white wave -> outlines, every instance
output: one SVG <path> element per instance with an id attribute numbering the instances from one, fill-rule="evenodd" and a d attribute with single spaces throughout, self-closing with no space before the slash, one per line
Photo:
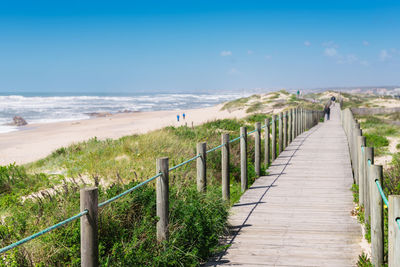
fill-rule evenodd
<path id="1" fill-rule="evenodd" d="M 87 113 L 104 112 L 117 113 L 125 110 L 136 111 L 143 111 L 166 110 L 176 109 L 183 110 L 193 108 L 207 107 L 244 96 L 244 94 L 233 93 L 225 94 L 203 94 L 176 93 L 172 94 L 162 94 L 126 96 L 36 96 L 6 95 L 0 96 L 0 132 L 9 132 L 18 130 L 18 127 L 7 126 L 3 124 L 11 122 L 13 117 L 17 115 L 22 116 L 29 124 L 36 123 L 45 123 L 61 121 L 79 120 L 88 118 Z"/>

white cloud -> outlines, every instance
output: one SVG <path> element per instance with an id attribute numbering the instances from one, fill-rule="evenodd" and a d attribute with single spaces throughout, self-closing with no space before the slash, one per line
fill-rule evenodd
<path id="1" fill-rule="evenodd" d="M 307 41 L 304 41 L 304 45 L 308 47 L 311 46 L 311 42 Z"/>
<path id="2" fill-rule="evenodd" d="M 338 48 L 338 45 L 332 41 L 330 41 L 322 43 L 322 46 L 330 48 Z"/>
<path id="3" fill-rule="evenodd" d="M 370 66 L 369 62 L 365 60 L 361 60 L 363 61 L 360 61 L 360 64 L 364 66 Z"/>
<path id="4" fill-rule="evenodd" d="M 332 47 L 327 47 L 329 48 L 325 48 L 324 53 L 326 56 L 333 57 L 338 55 L 338 53 L 336 49 Z"/>
<path id="5" fill-rule="evenodd" d="M 386 49 L 382 49 L 380 52 L 379 57 L 380 61 L 385 61 L 391 58 L 392 56 Z"/>
<path id="6" fill-rule="evenodd" d="M 219 54 L 222 56 L 231 56 L 232 54 L 232 52 L 230 51 L 223 51 Z"/>
<path id="7" fill-rule="evenodd" d="M 252 50 L 248 50 L 247 53 L 248 54 L 250 55 L 254 53 Z"/>
<path id="8" fill-rule="evenodd" d="M 240 72 L 235 68 L 231 68 L 228 72 L 228 74 L 233 75 L 239 74 Z"/>
<path id="9" fill-rule="evenodd" d="M 357 56 L 353 54 L 349 54 L 345 56 L 339 55 L 338 53 L 338 59 L 337 63 L 340 64 L 352 64 L 358 62 L 359 62 L 359 60 Z"/>
<path id="10" fill-rule="evenodd" d="M 364 46 L 369 46 L 369 42 L 364 40 L 362 43 Z"/>

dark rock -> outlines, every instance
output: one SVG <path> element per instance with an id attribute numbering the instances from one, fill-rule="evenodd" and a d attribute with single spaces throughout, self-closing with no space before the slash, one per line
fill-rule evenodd
<path id="1" fill-rule="evenodd" d="M 13 119 L 13 125 L 18 126 L 22 126 L 27 125 L 27 122 L 20 116 L 14 116 Z"/>

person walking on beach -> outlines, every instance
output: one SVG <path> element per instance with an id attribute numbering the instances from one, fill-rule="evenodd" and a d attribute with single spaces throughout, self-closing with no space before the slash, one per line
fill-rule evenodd
<path id="1" fill-rule="evenodd" d="M 179 122 L 180 117 L 178 113 L 177 116 L 177 122 Z"/>
<path id="2" fill-rule="evenodd" d="M 184 121 L 186 116 L 184 112 L 182 115 Z"/>
<path id="3" fill-rule="evenodd" d="M 326 104 L 324 108 L 324 112 L 326 116 L 326 119 L 329 120 L 330 120 L 330 108 L 332 104 L 332 102 L 330 99 Z"/>

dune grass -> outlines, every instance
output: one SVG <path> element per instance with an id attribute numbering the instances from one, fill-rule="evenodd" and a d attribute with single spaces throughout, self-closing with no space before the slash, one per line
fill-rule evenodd
<path id="1" fill-rule="evenodd" d="M 0 197 L 0 246 L 2 247 L 65 219 L 79 212 L 79 190 L 88 179 L 93 184 L 98 184 L 100 202 L 110 198 L 155 174 L 155 158 L 165 156 L 170 157 L 170 167 L 194 156 L 197 142 L 207 141 L 208 149 L 220 144 L 221 132 L 229 132 L 232 139 L 238 136 L 240 126 L 248 126 L 249 131 L 254 129 L 254 122 L 263 120 L 268 117 L 259 113 L 242 120 L 217 120 L 194 128 L 184 127 L 169 127 L 143 135 L 133 135 L 114 140 L 99 140 L 95 138 L 63 148 L 58 149 L 46 158 L 24 166 L 3 166 L 0 173 L 2 193 Z M 207 154 L 207 173 L 208 185 L 206 194 L 198 193 L 195 186 L 196 172 L 195 163 L 190 163 L 170 173 L 170 239 L 162 244 L 156 243 L 156 232 L 155 195 L 154 182 L 146 185 L 117 201 L 101 209 L 99 216 L 100 262 L 102 266 L 197 266 L 220 248 L 219 237 L 225 234 L 229 206 L 240 199 L 240 167 L 239 146 L 238 142 L 231 145 L 231 202 L 227 203 L 221 200 L 221 176 L 220 167 L 221 159 L 220 150 Z M 0 266 L 80 266 L 79 220 L 78 220 L 34 240 L 5 254 L 0 257 Z M 254 139 L 249 135 L 248 150 L 248 163 L 249 185 L 255 180 L 254 161 Z M 51 186 L 53 192 L 22 200 L 22 197 Z M 47 173 L 59 173 L 54 176 Z M 18 186 L 25 183 L 30 186 Z"/>

